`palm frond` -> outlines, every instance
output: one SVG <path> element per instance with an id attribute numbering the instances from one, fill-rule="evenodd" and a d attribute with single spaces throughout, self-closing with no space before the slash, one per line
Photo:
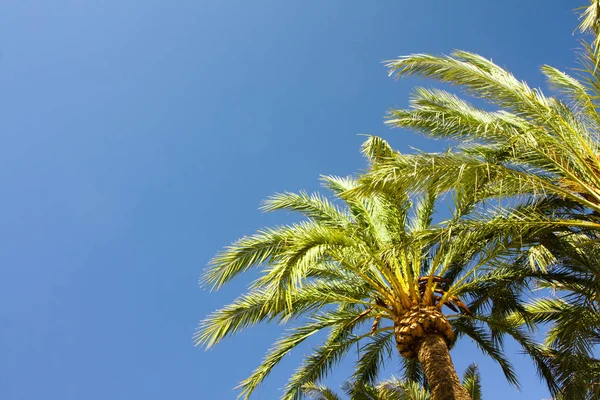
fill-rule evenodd
<path id="1" fill-rule="evenodd" d="M 392 157 L 395 152 L 391 147 L 388 142 L 379 137 L 369 135 L 367 140 L 363 144 L 361 150 L 362 154 L 372 163 L 376 163 L 389 158 Z"/>
<path id="2" fill-rule="evenodd" d="M 324 386 L 315 384 L 311 382 L 303 385 L 302 390 L 308 397 L 314 400 L 343 400 L 330 389 Z"/>
<path id="3" fill-rule="evenodd" d="M 334 228 L 344 228 L 351 222 L 347 213 L 334 205 L 325 197 L 317 193 L 309 194 L 302 191 L 299 194 L 286 192 L 274 195 L 263 202 L 262 210 L 268 212 L 279 210 L 287 210 L 299 212 L 316 221 L 326 226 L 330 226 Z"/>
<path id="4" fill-rule="evenodd" d="M 344 329 L 332 331 L 325 343 L 314 350 L 312 354 L 305 358 L 303 365 L 294 372 L 284 389 L 284 394 L 281 399 L 288 400 L 299 400 L 302 394 L 301 387 L 308 382 L 320 380 L 327 376 L 331 369 L 341 361 L 343 357 L 354 344 L 370 335 L 366 334 L 358 336 L 351 335 Z"/>
<path id="5" fill-rule="evenodd" d="M 473 94 L 514 112 L 518 115 L 546 123 L 548 112 L 552 107 L 547 98 L 538 90 L 534 90 L 524 83 L 518 80 L 509 72 L 490 61 L 476 54 L 463 51 L 454 51 L 451 56 L 435 56 L 423 54 L 418 54 L 402 57 L 396 60 L 389 61 L 386 65 L 390 71 L 390 75 L 402 77 L 415 75 L 453 84 L 458 85 Z"/>
<path id="6" fill-rule="evenodd" d="M 463 379 L 462 384 L 467 390 L 472 400 L 482 400 L 482 390 L 478 367 L 476 364 L 470 364 L 465 371 L 463 375 Z"/>
<path id="7" fill-rule="evenodd" d="M 354 382 L 357 382 L 363 385 L 368 384 L 374 384 L 380 370 L 387 359 L 391 358 L 395 349 L 394 342 L 394 336 L 393 332 L 381 332 L 374 335 L 367 344 L 361 347 L 360 352 L 360 357 L 355 367 L 355 371 L 352 378 Z"/>
<path id="8" fill-rule="evenodd" d="M 237 387 L 242 389 L 240 396 L 247 400 L 262 381 L 269 375 L 272 370 L 291 350 L 310 337 L 323 329 L 332 328 L 327 342 L 322 346 L 322 350 L 316 352 L 312 359 L 317 359 L 323 363 L 308 371 L 314 374 L 312 379 L 297 379 L 288 393 L 294 392 L 294 396 L 300 396 L 302 385 L 312 381 L 316 381 L 325 375 L 332 362 L 338 361 L 347 348 L 359 340 L 360 336 L 354 336 L 352 332 L 358 322 L 351 324 L 356 312 L 352 310 L 339 309 L 334 311 L 317 315 L 312 318 L 310 322 L 293 329 L 276 341 L 257 369 Z M 298 397 L 287 397 L 291 399 Z"/>
<path id="9" fill-rule="evenodd" d="M 544 65 L 541 70 L 546 76 L 550 86 L 556 89 L 570 101 L 578 112 L 583 113 L 582 118 L 583 121 L 589 120 L 593 127 L 597 127 L 600 122 L 595 102 L 593 97 L 586 86 L 582 82 L 567 74 L 549 65 Z"/>
<path id="10" fill-rule="evenodd" d="M 472 321 L 462 318 L 452 320 L 452 325 L 459 335 L 464 335 L 469 337 L 477 344 L 481 351 L 499 364 L 508 382 L 517 387 L 520 387 L 519 381 L 512 365 L 508 359 L 503 355 L 501 343 L 493 339 L 490 334 L 486 332 L 483 328 Z M 495 338 L 499 338 L 497 334 Z"/>
<path id="11" fill-rule="evenodd" d="M 377 385 L 377 388 L 380 394 L 382 400 L 430 400 L 430 393 L 421 386 L 418 382 L 410 381 L 402 381 L 395 377 L 393 377 Z"/>
<path id="12" fill-rule="evenodd" d="M 586 33 L 591 34 L 595 36 L 593 43 L 593 49 L 596 54 L 600 54 L 600 2 L 597 0 L 590 0 L 590 6 L 583 8 L 584 10 L 580 17 L 580 24 L 577 26 L 581 33 Z"/>

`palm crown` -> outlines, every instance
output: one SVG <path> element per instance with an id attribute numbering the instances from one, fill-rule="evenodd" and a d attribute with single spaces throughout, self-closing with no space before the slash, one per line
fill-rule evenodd
<path id="1" fill-rule="evenodd" d="M 213 313 L 202 322 L 195 337 L 196 343 L 210 347 L 229 335 L 263 321 L 286 321 L 301 316 L 307 316 L 304 324 L 291 330 L 278 340 L 252 375 L 241 383 L 242 395 L 246 399 L 289 351 L 320 330 L 330 330 L 327 338 L 291 377 L 283 395 L 286 400 L 300 398 L 304 383 L 320 380 L 356 342 L 367 343 L 362 347 L 354 378 L 357 382 L 372 383 L 386 354 L 391 354 L 394 344 L 410 371 L 422 366 L 435 399 L 436 393 L 453 392 L 457 399 L 469 399 L 456 374 L 448 351 L 458 335 L 467 335 L 475 340 L 482 350 L 499 362 L 509 380 L 517 383 L 510 363 L 502 356 L 500 335 L 509 333 L 525 344 L 529 343 L 526 336 L 503 320 L 504 314 L 484 315 L 490 304 L 496 305 L 495 310 L 517 310 L 519 285 L 506 285 L 507 278 L 514 284 L 524 277 L 519 271 L 497 271 L 475 275 L 478 264 L 472 260 L 482 242 L 436 242 L 431 231 L 436 196 L 434 190 L 412 201 L 403 191 L 380 192 L 372 196 L 353 197 L 351 193 L 357 184 L 356 179 L 325 176 L 322 181 L 346 207 L 341 207 L 320 195 L 283 193 L 271 197 L 262 208 L 267 211 L 286 209 L 301 212 L 309 219 L 295 224 L 261 230 L 234 243 L 214 258 L 202 279 L 204 285 L 218 288 L 249 268 L 263 266 L 262 274 L 251 286 L 250 290 L 231 304 Z M 364 145 L 363 152 L 372 164 L 393 154 L 387 142 L 372 136 Z M 494 328 L 494 337 L 481 326 L 486 323 Z M 451 316 L 442 314 L 444 305 L 454 312 Z M 360 328 L 365 320 L 372 321 L 369 329 Z M 495 282 L 503 282 L 502 290 L 494 291 Z M 464 304 L 460 297 L 470 299 L 471 305 Z"/>

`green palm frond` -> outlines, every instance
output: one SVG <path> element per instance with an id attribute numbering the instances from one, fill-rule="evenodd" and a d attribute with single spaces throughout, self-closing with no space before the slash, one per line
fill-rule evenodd
<path id="1" fill-rule="evenodd" d="M 600 61 L 600 55 L 593 46 L 583 40 L 582 45 L 582 49 L 579 54 L 579 60 L 580 68 L 576 69 L 579 72 L 578 77 L 587 90 L 590 94 L 597 111 L 598 109 L 598 97 L 600 93 L 600 71 L 598 68 Z"/>
<path id="2" fill-rule="evenodd" d="M 298 194 L 286 192 L 272 196 L 263 203 L 262 210 L 269 212 L 279 210 L 287 210 L 299 212 L 312 219 L 317 220 L 324 225 L 336 228 L 345 226 L 351 223 L 349 219 L 349 215 L 334 205 L 325 197 L 317 193 L 310 195 L 302 191 Z"/>
<path id="3" fill-rule="evenodd" d="M 429 400 L 431 397 L 429 392 L 422 387 L 419 383 L 412 381 L 402 381 L 395 377 L 391 378 L 378 384 L 377 389 L 380 395 L 381 400 Z"/>
<path id="4" fill-rule="evenodd" d="M 361 178 L 361 186 L 355 188 L 350 192 L 368 196 L 377 193 L 409 190 L 415 192 L 420 192 L 433 185 L 441 192 L 455 190 L 461 193 L 469 193 L 475 202 L 492 197 L 505 198 L 524 194 L 534 196 L 554 196 L 567 199 L 600 212 L 600 205 L 592 201 L 598 195 L 595 190 L 584 183 L 579 187 L 591 198 L 585 198 L 563 186 L 558 181 L 548 180 L 543 176 L 535 175 L 516 165 L 506 165 L 484 160 L 476 156 L 464 153 L 447 152 L 439 154 L 397 155 L 393 160 L 375 165 L 366 176 Z"/>
<path id="5" fill-rule="evenodd" d="M 382 332 L 373 335 L 367 344 L 361 347 L 360 352 L 360 358 L 356 364 L 353 376 L 353 381 L 364 385 L 373 384 L 377 378 L 380 369 L 384 364 L 386 360 L 391 358 L 395 349 L 394 336 L 393 332 Z"/>
<path id="6" fill-rule="evenodd" d="M 557 351 L 542 345 L 536 345 L 535 349 L 543 360 L 544 364 L 548 371 L 552 375 L 557 386 L 551 390 L 554 399 L 559 400 L 575 399 L 592 400 L 597 400 L 600 394 L 597 383 L 600 378 L 600 360 L 581 354 L 564 351 Z"/>
<path id="7" fill-rule="evenodd" d="M 508 112 L 491 112 L 475 107 L 466 101 L 451 93 L 437 89 L 415 88 L 411 98 L 411 110 L 390 110 L 386 122 L 389 126 L 414 129 L 425 135 L 435 138 L 442 137 L 464 139 L 477 138 L 478 140 L 496 142 L 500 140 L 514 140 L 521 134 L 535 128 L 522 118 Z"/>
<path id="8" fill-rule="evenodd" d="M 540 90 L 531 88 L 508 72 L 485 58 L 466 52 L 458 51 L 449 56 L 413 55 L 389 62 L 390 73 L 399 76 L 418 75 L 457 85 L 473 95 L 503 108 L 498 111 L 488 111 L 475 107 L 453 94 L 440 90 L 415 89 L 410 110 L 394 110 L 389 113 L 388 124 L 413 129 L 431 137 L 459 139 L 459 151 L 443 154 L 396 155 L 378 161 L 354 191 L 364 193 L 378 191 L 409 188 L 416 191 L 433 184 L 441 191 L 456 190 L 459 194 L 470 193 L 473 201 L 526 194 L 533 196 L 554 196 L 568 199 L 585 207 L 598 211 L 600 200 L 600 165 L 597 135 L 599 127 L 596 100 L 595 70 L 591 72 L 592 80 L 587 85 L 568 75 L 549 66 L 542 68 L 552 86 L 558 89 L 567 101 L 545 96 Z"/>
<path id="9" fill-rule="evenodd" d="M 303 393 L 307 395 L 310 399 L 317 400 L 341 400 L 341 398 L 330 389 L 326 387 L 321 385 L 317 385 L 311 382 L 310 383 L 304 384 L 302 388 Z"/>
<path id="10" fill-rule="evenodd" d="M 400 369 L 402 373 L 403 380 L 417 383 L 419 386 L 423 386 L 428 389 L 428 384 L 422 367 L 419 362 L 415 359 L 402 358 L 400 361 Z"/>
<path id="11" fill-rule="evenodd" d="M 575 349 L 578 353 L 591 354 L 594 345 L 600 343 L 600 333 L 598 329 L 600 326 L 600 316 L 597 311 L 587 306 L 570 303 L 561 299 L 538 299 L 527 306 L 527 310 L 534 322 L 553 322 L 553 326 L 549 331 L 547 335 L 546 342 L 549 346 L 557 346 L 559 349 L 566 346 L 570 349 Z"/>
<path id="12" fill-rule="evenodd" d="M 402 57 L 396 60 L 389 61 L 386 65 L 390 71 L 390 75 L 402 77 L 415 75 L 457 85 L 474 95 L 488 100 L 517 114 L 545 124 L 548 118 L 543 116 L 553 109 L 552 101 L 545 97 L 539 90 L 533 89 L 523 82 L 518 80 L 509 72 L 490 61 L 476 54 L 463 51 L 454 51 L 451 56 L 435 56 L 423 54 L 418 54 Z"/>
<path id="13" fill-rule="evenodd" d="M 467 390 L 472 400 L 482 400 L 482 390 L 478 368 L 476 364 L 470 364 L 465 371 L 463 375 L 463 385 Z"/>
<path id="14" fill-rule="evenodd" d="M 304 359 L 303 365 L 294 372 L 284 389 L 284 394 L 281 399 L 288 400 L 296 400 L 301 398 L 302 392 L 302 386 L 308 382 L 320 380 L 327 376 L 333 366 L 340 362 L 343 357 L 354 344 L 370 335 L 366 334 L 358 336 L 349 335 L 346 329 L 339 329 L 332 331 L 324 344 L 315 349 L 313 353 Z"/>
<path id="15" fill-rule="evenodd" d="M 364 156 L 372 163 L 376 163 L 389 158 L 393 156 L 395 152 L 388 143 L 384 140 L 376 136 L 368 135 L 368 139 L 363 143 L 361 151 Z"/>
<path id="16" fill-rule="evenodd" d="M 338 310 L 313 316 L 308 323 L 293 329 L 276 341 L 259 366 L 248 378 L 241 382 L 239 386 L 242 390 L 239 396 L 248 399 L 257 387 L 270 373 L 275 366 L 294 348 L 313 335 L 326 328 L 333 328 L 328 339 L 306 364 L 314 368 L 307 368 L 299 370 L 290 381 L 290 385 L 286 388 L 288 398 L 293 399 L 292 393 L 299 396 L 301 385 L 311 381 L 316 381 L 324 376 L 329 368 L 347 351 L 348 347 L 360 340 L 361 336 L 351 334 L 358 322 L 352 322 L 356 314 L 355 310 L 338 309 Z M 305 377 L 307 370 L 313 374 L 311 379 Z"/>
<path id="17" fill-rule="evenodd" d="M 314 279 L 310 282 L 295 288 L 288 293 L 283 293 L 274 286 L 258 287 L 241 296 L 228 306 L 216 311 L 203 320 L 195 337 L 196 345 L 202 344 L 209 348 L 218 343 L 225 337 L 238 333 L 243 329 L 257 324 L 261 322 L 275 320 L 283 322 L 301 315 L 305 315 L 321 308 L 326 304 L 337 301 L 341 302 L 353 299 L 359 305 L 369 294 L 369 288 L 364 286 L 364 282 L 350 279 L 340 281 L 339 276 L 335 279 Z"/>
<path id="18" fill-rule="evenodd" d="M 416 382 L 405 380 L 401 380 L 395 377 L 390 378 L 375 385 L 365 384 L 359 382 L 347 381 L 342 385 L 342 389 L 346 394 L 350 400 L 429 400 L 431 397 L 429 391 Z M 303 386 L 303 393 L 314 399 L 327 400 L 331 399 L 342 400 L 332 390 L 326 387 L 312 383 L 309 383 Z"/>
<path id="19" fill-rule="evenodd" d="M 593 46 L 594 53 L 600 54 L 600 2 L 597 0 L 590 0 L 590 5 L 582 8 L 583 10 L 580 17 L 581 23 L 577 26 L 581 33 L 588 33 L 594 35 Z"/>
<path id="20" fill-rule="evenodd" d="M 416 233 L 423 232 L 430 228 L 435 210 L 435 204 L 438 197 L 434 191 L 434 190 L 430 190 L 418 199 L 414 207 L 414 217 L 408 227 L 411 233 L 415 234 Z"/>
<path id="21" fill-rule="evenodd" d="M 483 353 L 499 364 L 508 382 L 517 387 L 521 387 L 511 362 L 505 356 L 502 351 L 502 343 L 498 340 L 502 337 L 498 331 L 494 337 L 483 328 L 481 323 L 477 323 L 463 318 L 452 320 L 453 327 L 462 335 L 467 336 L 473 340 Z M 489 320 L 484 322 L 491 322 Z"/>
<path id="22" fill-rule="evenodd" d="M 217 289 L 241 273 L 264 262 L 274 258 L 282 248 L 286 238 L 293 237 L 294 231 L 294 227 L 279 227 L 275 228 L 262 230 L 251 236 L 245 237 L 237 241 L 215 257 L 211 262 L 208 269 L 204 273 L 200 281 L 203 286 L 211 286 L 215 289 Z"/>
<path id="23" fill-rule="evenodd" d="M 559 91 L 560 94 L 566 97 L 567 101 L 572 105 L 583 122 L 590 121 L 589 125 L 594 126 L 600 124 L 600 118 L 598 114 L 593 94 L 585 84 L 573 77 L 551 66 L 544 65 L 541 70 L 547 78 L 549 85 Z"/>

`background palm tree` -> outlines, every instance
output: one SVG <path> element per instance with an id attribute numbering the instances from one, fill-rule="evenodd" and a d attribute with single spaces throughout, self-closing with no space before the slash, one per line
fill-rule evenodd
<path id="1" fill-rule="evenodd" d="M 360 193 L 396 190 L 422 191 L 432 185 L 441 192 L 454 191 L 464 211 L 484 200 L 501 199 L 499 210 L 489 214 L 496 218 L 494 229 L 502 220 L 506 227 L 535 230 L 548 228 L 552 230 L 563 227 L 591 230 L 600 230 L 600 116 L 598 112 L 600 93 L 600 74 L 598 52 L 600 48 L 600 2 L 592 0 L 589 7 L 584 8 L 580 31 L 593 33 L 595 38 L 592 44 L 583 43 L 580 59 L 579 80 L 550 66 L 543 66 L 542 71 L 549 83 L 558 93 L 558 97 L 550 97 L 518 80 L 508 71 L 481 56 L 463 51 L 455 51 L 452 56 L 412 55 L 388 62 L 390 74 L 397 77 L 418 76 L 456 85 L 470 95 L 485 101 L 499 110 L 477 107 L 454 94 L 443 90 L 418 88 L 414 92 L 409 109 L 390 111 L 387 122 L 390 126 L 413 129 L 428 137 L 456 140 L 457 146 L 450 152 L 409 155 L 397 153 L 376 163 L 368 174 L 361 178 L 362 185 L 355 190 Z M 489 219 L 476 216 L 468 229 L 490 227 Z"/>
<path id="2" fill-rule="evenodd" d="M 239 385 L 246 399 L 287 353 L 318 331 L 329 330 L 327 338 L 292 376 L 284 391 L 283 399 L 301 398 L 303 385 L 321 379 L 358 341 L 367 341 L 360 354 L 353 380 L 362 384 L 373 384 L 384 358 L 395 347 L 410 371 L 420 364 L 430 386 L 432 399 L 470 399 L 455 371 L 449 351 L 458 336 L 466 335 L 472 338 L 484 352 L 499 362 L 508 380 L 516 385 L 516 377 L 509 362 L 502 354 L 500 336 L 505 333 L 516 335 L 526 344 L 530 342 L 527 336 L 504 318 L 489 314 L 481 304 L 493 304 L 499 309 L 518 310 L 517 295 L 505 295 L 519 290 L 516 286 L 509 288 L 502 273 L 473 274 L 478 268 L 472 261 L 481 243 L 461 241 L 455 246 L 452 241 L 441 244 L 432 240 L 428 230 L 431 226 L 437 192 L 432 191 L 412 200 L 402 191 L 381 192 L 369 197 L 354 198 L 348 195 L 357 185 L 355 179 L 326 176 L 322 181 L 346 207 L 341 207 L 320 195 L 283 193 L 272 197 L 262 207 L 267 211 L 286 209 L 303 213 L 309 220 L 296 224 L 260 230 L 254 235 L 240 239 L 215 257 L 202 279 L 204 285 L 218 288 L 249 268 L 263 266 L 262 275 L 252 285 L 250 291 L 229 305 L 213 313 L 202 322 L 195 338 L 196 343 L 209 347 L 246 327 L 265 321 L 284 322 L 303 316 L 307 317 L 302 325 L 291 330 L 278 340 L 252 375 Z M 363 152 L 372 163 L 392 155 L 392 150 L 385 141 L 372 136 L 364 145 Z M 460 298 L 460 294 L 478 301 L 475 314 Z M 496 281 L 509 289 L 498 292 L 490 290 Z M 445 305 L 454 313 L 446 316 L 441 310 Z M 486 324 L 494 327 L 494 337 L 484 328 Z M 368 329 L 360 330 L 366 320 L 372 321 Z"/>
<path id="3" fill-rule="evenodd" d="M 420 383 L 415 381 L 403 380 L 393 377 L 390 379 L 379 383 L 375 385 L 369 385 L 357 384 L 356 382 L 346 381 L 341 387 L 350 400 L 430 400 L 430 391 Z M 462 384 L 473 400 L 482 400 L 482 392 L 479 372 L 476 364 L 471 364 L 465 371 L 463 375 Z M 332 390 L 326 387 L 312 383 L 309 383 L 303 386 L 304 393 L 313 400 L 340 400 L 343 399 Z"/>
<path id="4" fill-rule="evenodd" d="M 545 96 L 540 90 L 531 88 L 491 61 L 472 53 L 457 51 L 450 56 L 411 55 L 388 63 L 391 72 L 399 76 L 419 75 L 458 85 L 469 93 L 503 109 L 496 112 L 476 107 L 455 95 L 442 90 L 419 88 L 415 90 L 409 110 L 392 110 L 387 121 L 392 126 L 410 128 L 430 137 L 453 139 L 459 143 L 455 150 L 437 154 L 395 155 L 375 164 L 369 174 L 362 179 L 362 191 L 384 190 L 419 191 L 433 184 L 440 191 L 455 190 L 461 201 L 473 204 L 486 199 L 495 198 L 522 200 L 525 195 L 530 214 L 508 213 L 531 227 L 550 226 L 565 226 L 600 230 L 600 164 L 597 134 L 600 128 L 600 118 L 596 111 L 596 100 L 600 94 L 600 72 L 593 70 L 596 60 L 594 52 L 585 53 L 590 82 L 588 86 L 549 66 L 542 67 L 551 84 L 564 92 L 564 100 Z M 552 212 L 559 212 L 560 218 L 548 222 Z M 478 221 L 482 227 L 488 221 Z"/>
<path id="5" fill-rule="evenodd" d="M 562 233 L 545 236 L 538 245 L 532 246 L 513 263 L 520 264 L 522 269 L 539 268 L 544 272 L 537 277 L 537 285 L 546 294 L 533 300 L 525 306 L 525 312 L 520 314 L 521 322 L 525 323 L 545 324 L 548 328 L 545 343 L 538 348 L 547 356 L 546 360 L 556 380 L 560 385 L 560 390 L 556 394 L 556 398 L 565 399 L 600 399 L 600 363 L 595 356 L 595 348 L 600 342 L 600 265 L 598 261 L 600 254 L 600 243 L 597 237 L 592 241 L 589 234 Z"/>
<path id="6" fill-rule="evenodd" d="M 350 400 L 429 400 L 430 396 L 429 391 L 416 382 L 410 381 L 403 381 L 393 378 L 389 380 L 375 385 L 366 385 L 360 386 L 354 385 L 350 382 L 345 382 L 342 388 Z M 332 390 L 324 386 L 310 383 L 303 386 L 304 393 L 310 398 L 314 400 L 341 400 L 343 399 Z"/>

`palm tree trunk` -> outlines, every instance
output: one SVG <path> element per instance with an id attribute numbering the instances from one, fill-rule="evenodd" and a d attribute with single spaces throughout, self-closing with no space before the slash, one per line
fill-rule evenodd
<path id="1" fill-rule="evenodd" d="M 431 400 L 472 400 L 465 388 L 462 386 L 451 359 L 448 347 L 444 338 L 439 335 L 425 335 L 419 345 L 418 352 L 418 359 L 423 368 L 426 377 L 431 389 Z"/>

